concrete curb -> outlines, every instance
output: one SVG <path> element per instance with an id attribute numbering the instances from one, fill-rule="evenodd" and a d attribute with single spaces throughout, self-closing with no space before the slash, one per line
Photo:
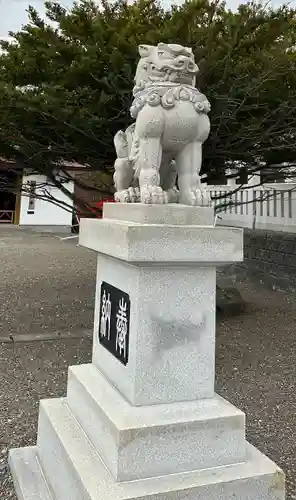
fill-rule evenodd
<path id="1" fill-rule="evenodd" d="M 90 337 L 92 336 L 93 332 L 92 330 L 80 330 L 82 331 L 66 332 L 56 332 L 33 334 L 20 334 L 16 335 L 0 336 L 0 343 L 21 343 L 41 341 L 54 340 L 60 340 L 77 338 Z"/>

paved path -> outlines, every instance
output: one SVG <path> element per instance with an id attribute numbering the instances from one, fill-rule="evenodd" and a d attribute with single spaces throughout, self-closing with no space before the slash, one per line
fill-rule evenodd
<path id="1" fill-rule="evenodd" d="M 38 233 L 28 230 L 22 230 L 17 228 L 0 226 L 0 337 L 27 335 L 51 335 L 55 333 L 65 334 L 69 332 L 74 335 L 92 328 L 92 322 L 95 280 L 95 253 L 76 246 L 78 239 L 61 241 L 61 236 L 50 233 Z"/>

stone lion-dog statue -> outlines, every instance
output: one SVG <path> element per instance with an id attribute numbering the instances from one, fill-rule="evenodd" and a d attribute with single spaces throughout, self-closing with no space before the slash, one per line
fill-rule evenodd
<path id="1" fill-rule="evenodd" d="M 198 69 L 191 49 L 180 45 L 159 43 L 157 46 L 139 45 L 140 60 L 136 71 L 132 105 L 130 111 L 135 122 L 124 131 L 120 131 L 115 135 L 114 142 L 117 155 L 115 165 L 114 181 L 116 190 L 115 200 L 119 202 L 153 204 L 179 203 L 189 205 L 208 206 L 211 202 L 209 193 L 203 188 L 199 174 L 202 162 L 202 144 L 208 137 L 210 130 L 210 122 L 208 116 L 210 105 L 206 97 L 195 86 Z"/>

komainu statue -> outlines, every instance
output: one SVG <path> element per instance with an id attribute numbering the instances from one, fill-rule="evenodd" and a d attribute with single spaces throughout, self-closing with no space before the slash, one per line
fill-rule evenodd
<path id="1" fill-rule="evenodd" d="M 210 205 L 210 194 L 203 188 L 199 176 L 202 160 L 202 144 L 208 137 L 210 130 L 210 122 L 208 116 L 210 105 L 206 97 L 195 88 L 197 69 L 191 49 L 180 45 L 159 43 L 157 46 L 139 45 L 140 60 L 137 67 L 133 92 L 134 97 L 130 111 L 135 122 L 124 131 L 119 131 L 114 139 L 117 156 L 114 179 L 116 189 L 115 200 L 121 202 L 138 202 L 149 204 L 179 203 L 189 205 Z"/>

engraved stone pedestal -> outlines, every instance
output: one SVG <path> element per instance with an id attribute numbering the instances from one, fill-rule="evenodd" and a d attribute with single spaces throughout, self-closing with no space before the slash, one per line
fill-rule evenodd
<path id="1" fill-rule="evenodd" d="M 83 220 L 81 226 L 80 243 L 98 252 L 98 264 L 92 364 L 69 367 L 67 398 L 41 401 L 39 419 L 37 447 L 11 450 L 10 463 L 19 500 L 70 500 L 284 500 L 284 477 L 280 468 L 245 441 L 245 415 L 214 392 L 216 265 L 243 259 L 242 230 L 213 226 L 213 209 L 175 205 L 159 206 L 119 204 L 106 204 L 102 220 Z"/>

